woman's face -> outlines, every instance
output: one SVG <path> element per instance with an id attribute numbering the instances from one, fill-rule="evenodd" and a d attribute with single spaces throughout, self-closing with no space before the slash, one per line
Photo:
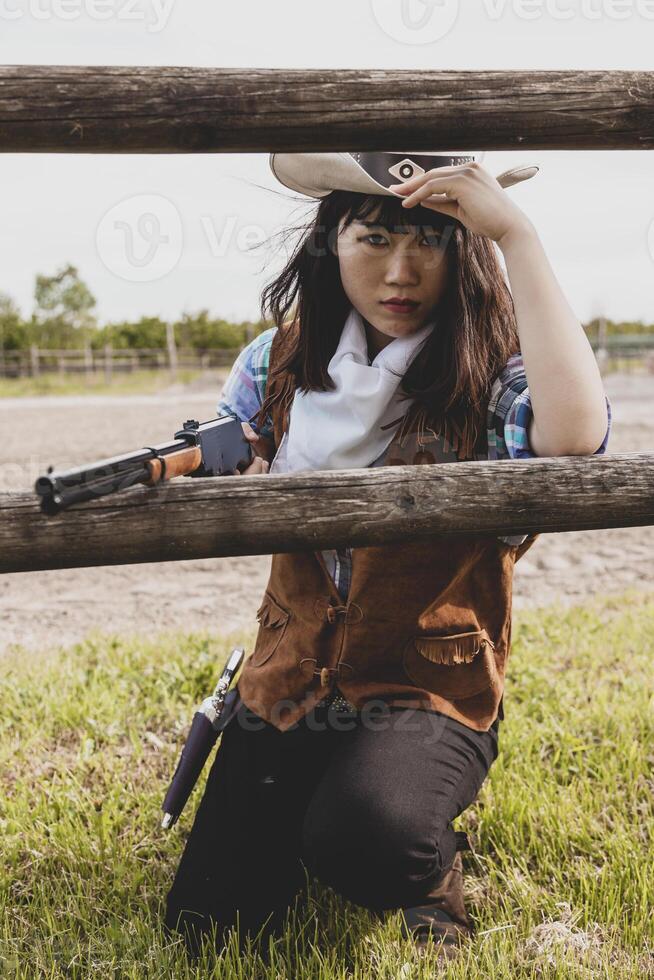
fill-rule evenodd
<path id="1" fill-rule="evenodd" d="M 338 223 L 337 252 L 343 288 L 349 300 L 365 321 L 369 344 L 378 352 L 395 338 L 412 334 L 432 319 L 446 286 L 449 261 L 446 246 L 451 234 L 451 228 L 441 231 L 435 226 L 431 234 L 426 228 L 424 236 L 416 226 L 398 226 L 390 230 L 374 223 L 379 215 L 375 212 L 363 222 L 356 219 L 344 230 L 345 218 Z M 394 310 L 384 303 L 392 298 L 411 299 L 418 304 L 405 311 Z"/>

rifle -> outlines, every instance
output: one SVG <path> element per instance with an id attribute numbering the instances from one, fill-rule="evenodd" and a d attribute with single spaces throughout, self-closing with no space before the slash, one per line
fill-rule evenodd
<path id="1" fill-rule="evenodd" d="M 153 485 L 182 475 L 196 477 L 228 475 L 249 465 L 254 455 L 251 445 L 244 436 L 240 421 L 229 414 L 203 423 L 188 419 L 174 436 L 174 441 L 109 458 L 84 466 L 56 472 L 51 465 L 45 474 L 35 481 L 35 491 L 41 499 L 41 509 L 47 516 L 55 515 L 72 504 L 86 501 L 122 490 L 137 484 Z"/>

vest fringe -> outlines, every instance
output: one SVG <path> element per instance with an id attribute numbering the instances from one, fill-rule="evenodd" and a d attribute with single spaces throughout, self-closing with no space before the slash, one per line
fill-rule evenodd
<path id="1" fill-rule="evenodd" d="M 283 614 L 281 610 L 274 608 L 266 595 L 258 610 L 256 616 L 258 620 L 263 627 L 269 627 L 274 628 L 283 625 L 288 619 L 288 615 Z"/>
<path id="2" fill-rule="evenodd" d="M 472 662 L 483 646 L 487 644 L 494 648 L 494 644 L 487 635 L 485 631 L 453 636 L 431 637 L 414 637 L 414 644 L 419 653 L 431 662 L 446 665 L 453 665 Z"/>

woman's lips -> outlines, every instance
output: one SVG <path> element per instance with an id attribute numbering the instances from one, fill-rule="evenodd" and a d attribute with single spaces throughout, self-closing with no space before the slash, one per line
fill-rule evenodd
<path id="1" fill-rule="evenodd" d="M 404 303 L 400 304 L 391 302 L 382 302 L 386 309 L 394 313 L 410 313 L 415 311 L 419 305 L 418 303 Z"/>

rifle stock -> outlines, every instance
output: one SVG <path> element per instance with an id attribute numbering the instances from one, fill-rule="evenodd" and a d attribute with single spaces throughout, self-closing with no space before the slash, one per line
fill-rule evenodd
<path id="1" fill-rule="evenodd" d="M 150 475 L 144 482 L 148 486 L 179 476 L 192 474 L 194 470 L 198 469 L 202 462 L 202 453 L 199 445 L 174 452 L 162 457 L 145 461 Z"/>

